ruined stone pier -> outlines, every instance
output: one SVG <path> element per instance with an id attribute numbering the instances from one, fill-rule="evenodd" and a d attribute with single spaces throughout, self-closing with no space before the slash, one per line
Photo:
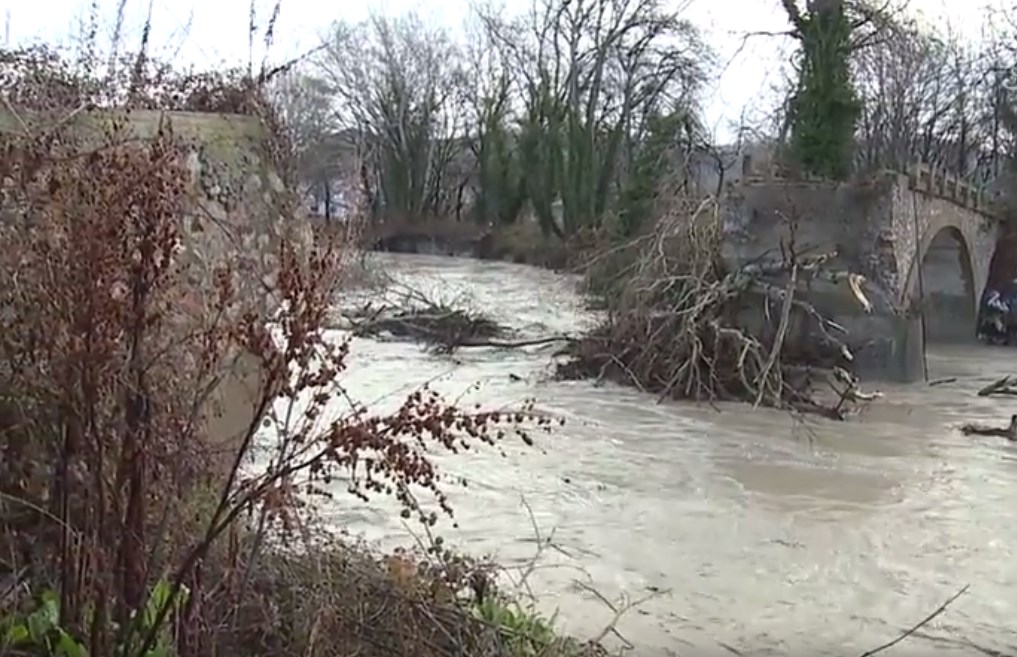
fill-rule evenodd
<path id="1" fill-rule="evenodd" d="M 180 305 L 181 331 L 208 323 L 213 314 L 210 308 L 216 298 L 214 269 L 228 262 L 234 273 L 240 309 L 253 309 L 262 317 L 278 304 L 271 294 L 279 268 L 278 245 L 282 239 L 311 248 L 310 224 L 293 216 L 288 202 L 290 198 L 273 160 L 271 139 L 263 122 L 258 117 L 228 114 L 150 111 L 115 112 L 111 111 L 80 112 L 54 116 L 0 111 L 0 131 L 17 135 L 27 130 L 69 129 L 80 142 L 71 147 L 85 151 L 111 143 L 110 126 L 117 123 L 115 144 L 149 143 L 163 125 L 170 125 L 175 142 L 183 147 L 189 179 L 180 219 L 181 257 L 189 261 L 187 295 Z M 205 437 L 228 452 L 250 430 L 262 385 L 261 362 L 242 350 L 230 347 L 231 358 L 217 387 L 212 392 L 203 413 Z"/>
<path id="2" fill-rule="evenodd" d="M 855 355 L 856 371 L 869 378 L 909 382 L 924 376 L 924 347 L 928 343 L 975 342 L 980 304 L 1003 225 L 980 190 L 919 165 L 906 173 L 886 172 L 855 183 L 781 180 L 770 176 L 747 176 L 728 189 L 724 205 L 725 250 L 729 259 L 743 264 L 758 259 L 780 259 L 782 245 L 802 255 L 835 254 L 829 265 L 833 268 L 858 273 L 866 277 L 866 294 L 873 303 L 872 312 L 866 312 L 844 285 L 813 284 L 805 293 L 808 301 L 847 331 L 846 340 Z"/>

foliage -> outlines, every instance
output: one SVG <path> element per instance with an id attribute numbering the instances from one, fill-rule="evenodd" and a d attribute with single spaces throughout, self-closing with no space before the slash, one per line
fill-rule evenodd
<path id="1" fill-rule="evenodd" d="M 60 625 L 61 615 L 59 594 L 51 590 L 45 590 L 39 597 L 38 606 L 26 614 L 16 614 L 0 619 L 0 629 L 3 633 L 0 649 L 24 651 L 48 657 L 88 657 L 89 653 L 86 646 Z M 137 645 L 118 645 L 113 653 L 117 657 L 139 654 L 143 657 L 169 657 L 174 654 L 170 635 L 165 627 L 158 627 L 156 623 L 164 608 L 171 604 L 171 588 L 166 580 L 159 580 L 153 588 L 142 614 L 134 620 L 141 636 L 145 636 L 152 629 L 158 635 L 154 645 L 137 654 Z M 178 609 L 186 603 L 188 592 L 185 588 L 172 604 Z M 89 618 L 86 627 L 99 620 Z"/>
<path id="2" fill-rule="evenodd" d="M 331 218 L 345 208 L 338 207 L 342 199 L 333 198 L 333 186 L 336 181 L 351 177 L 352 172 L 343 160 L 353 146 L 337 128 L 331 90 L 324 80 L 312 74 L 305 65 L 288 71 L 274 79 L 269 88 L 269 96 L 291 136 L 295 171 L 301 187 L 311 192 L 317 200 L 325 205 L 326 218 Z"/>
<path id="3" fill-rule="evenodd" d="M 327 318 L 342 276 L 348 246 L 326 240 L 309 247 L 294 195 L 283 189 L 263 208 L 259 199 L 234 199 L 252 227 L 268 215 L 288 218 L 260 252 L 209 235 L 220 228 L 195 213 L 190 141 L 176 134 L 173 118 L 162 116 L 151 136 L 137 137 L 118 97 L 82 71 L 22 52 L 9 59 L 3 92 L 29 107 L 11 106 L 10 126 L 0 136 L 1 210 L 7 219 L 0 232 L 0 361 L 4 373 L 0 480 L 0 523 L 5 567 L 33 590 L 54 590 L 46 615 L 94 655 L 111 655 L 126 645 L 125 657 L 149 655 L 167 631 L 171 647 L 180 656 L 209 654 L 247 592 L 247 578 L 235 576 L 237 562 L 256 571 L 261 542 L 239 543 L 251 523 L 261 537 L 269 529 L 292 537 L 307 520 L 307 495 L 331 495 L 340 476 L 358 499 L 391 494 L 422 523 L 435 524 L 438 513 L 416 503 L 416 494 L 429 492 L 442 512 L 451 513 L 441 477 L 428 454 L 435 449 L 454 452 L 514 435 L 527 439 L 525 426 L 548 424 L 525 407 L 511 411 L 460 410 L 427 389 L 414 392 L 394 413 L 372 413 L 360 404 L 336 418 L 330 409 L 347 400 L 340 382 L 349 347 L 327 337 Z M 179 87 L 147 92 L 136 75 L 130 96 L 144 107 L 169 97 L 171 107 L 245 110 L 265 133 L 258 160 L 290 179 L 294 154 L 259 80 L 220 81 L 215 77 L 186 77 Z M 231 383 L 254 380 L 246 418 L 233 435 L 217 432 L 217 408 Z M 88 112 L 88 98 L 107 97 L 104 114 Z M 217 559 L 222 560 L 218 580 L 206 570 Z M 210 600 L 218 600 L 221 616 L 210 616 Z"/>
<path id="4" fill-rule="evenodd" d="M 46 591 L 40 597 L 39 604 L 36 609 L 20 617 L 16 616 L 0 620 L 0 628 L 4 632 L 0 648 L 6 651 L 11 649 L 26 650 L 56 657 L 87 657 L 87 650 L 59 625 L 60 616 L 58 595 L 51 591 Z"/>
<path id="5" fill-rule="evenodd" d="M 694 142 L 698 134 L 698 127 L 690 115 L 683 110 L 664 115 L 651 116 L 647 121 L 647 135 L 645 141 L 637 151 L 621 195 L 618 212 L 618 233 L 622 238 L 631 239 L 652 218 L 657 196 L 664 181 L 674 178 L 675 160 L 674 148 L 676 144 Z"/>
<path id="6" fill-rule="evenodd" d="M 644 148 L 654 116 L 672 114 L 695 115 L 697 95 L 712 58 L 694 26 L 656 0 L 623 3 L 610 0 L 546 0 L 530 16 L 510 21 L 490 12 L 478 11 L 468 44 L 456 47 L 444 31 L 428 28 L 414 15 L 400 20 L 375 19 L 357 26 L 337 25 L 319 68 L 339 104 L 340 125 L 360 135 L 361 183 L 377 218 L 420 219 L 470 216 L 477 224 L 511 225 L 529 211 L 545 235 L 563 242 L 584 229 L 595 229 L 613 217 L 637 154 Z M 698 145 L 686 132 L 672 134 L 686 151 Z M 645 157 L 641 167 L 644 176 L 650 163 Z"/>
<path id="7" fill-rule="evenodd" d="M 475 603 L 474 612 L 478 618 L 489 624 L 498 628 L 506 636 L 507 648 L 511 655 L 521 657 L 537 657 L 548 653 L 550 648 L 558 641 L 553 625 L 553 619 L 547 620 L 532 609 L 525 609 L 519 603 L 499 599 L 493 596 L 488 596 Z"/>
<path id="8" fill-rule="evenodd" d="M 801 46 L 798 67 L 798 81 L 789 112 L 791 127 L 791 152 L 796 161 L 809 173 L 837 180 L 845 179 L 850 172 L 853 160 L 855 128 L 861 109 L 852 81 L 849 62 L 853 44 L 853 28 L 843 0 L 826 0 L 809 4 L 809 11 L 803 14 L 791 0 L 782 0 Z"/>
<path id="9" fill-rule="evenodd" d="M 524 172 L 523 164 L 516 137 L 510 130 L 508 123 L 509 112 L 507 84 L 504 77 L 496 96 L 483 99 L 479 114 L 476 137 L 472 142 L 473 153 L 476 161 L 476 199 L 472 209 L 475 221 L 482 224 L 490 222 L 500 225 L 511 225 L 518 219 L 526 200 L 525 192 L 527 176 Z"/>
<path id="10" fill-rule="evenodd" d="M 533 173 L 527 179 L 527 195 L 532 209 L 545 234 L 564 239 L 584 228 L 599 228 L 615 204 L 618 188 L 624 184 L 630 163 L 627 158 L 645 143 L 652 117 L 672 111 L 694 113 L 696 95 L 711 57 L 693 25 L 653 0 L 619 4 L 605 0 L 575 3 L 550 0 L 542 4 L 528 17 L 510 23 L 492 15 L 483 17 L 493 46 L 502 50 L 512 67 L 524 108 L 520 120 L 519 154 L 523 170 Z"/>
<path id="11" fill-rule="evenodd" d="M 477 612 L 482 600 L 506 600 L 494 581 L 499 569 L 491 562 L 452 554 L 447 548 L 439 550 L 407 549 L 384 555 L 359 543 L 337 541 L 335 536 L 315 534 L 296 551 L 277 551 L 265 554 L 250 573 L 249 594 L 218 635 L 221 654 L 339 657 L 354 654 L 378 654 L 414 657 L 443 657 L 455 655 L 491 655 L 495 657 L 524 657 L 532 654 L 532 644 L 521 640 L 517 631 L 525 626 L 526 606 L 512 619 L 500 615 L 483 617 Z M 555 636 L 541 653 L 546 657 L 602 657 L 607 653 L 596 645 L 581 645 Z M 499 602 L 514 609 L 515 603 Z"/>
<path id="12" fill-rule="evenodd" d="M 457 119 L 454 102 L 459 86 L 457 53 L 445 33 L 427 28 L 418 17 L 411 15 L 401 19 L 374 18 L 356 25 L 338 24 L 319 61 L 319 70 L 340 104 L 339 125 L 355 131 L 360 141 L 362 170 L 361 183 L 375 218 L 393 217 L 412 220 L 436 216 L 446 216 L 455 206 L 453 167 L 460 146 L 457 142 Z"/>

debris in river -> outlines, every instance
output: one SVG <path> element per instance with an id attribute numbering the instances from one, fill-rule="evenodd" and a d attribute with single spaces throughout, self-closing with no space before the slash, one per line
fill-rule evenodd
<path id="1" fill-rule="evenodd" d="M 380 337 L 386 335 L 393 338 L 423 342 L 445 354 L 464 347 L 518 348 L 570 341 L 569 336 L 559 335 L 513 339 L 513 331 L 480 312 L 467 310 L 465 301 L 451 302 L 433 299 L 418 290 L 392 282 L 388 291 L 395 293 L 395 300 L 384 302 L 369 301 L 360 308 L 344 313 L 344 326 L 360 337 Z"/>
<path id="2" fill-rule="evenodd" d="M 1017 377 L 1009 376 L 1004 377 L 989 384 L 978 391 L 977 395 L 981 397 L 994 396 L 1017 396 Z"/>
<path id="3" fill-rule="evenodd" d="M 1012 441 L 1017 441 L 1017 413 L 1011 416 L 1009 425 L 1004 428 L 974 424 L 966 424 L 961 427 L 961 432 L 965 435 L 973 435 L 1002 437 Z"/>
<path id="4" fill-rule="evenodd" d="M 812 413 L 843 420 L 853 405 L 879 396 L 859 392 L 857 379 L 848 373 L 854 357 L 845 343 L 834 334 L 843 331 L 797 294 L 800 288 L 817 280 L 845 283 L 865 313 L 873 308 L 862 289 L 866 279 L 854 273 L 829 270 L 832 253 L 801 257 L 790 247 L 778 263 L 756 262 L 732 269 L 721 257 L 721 220 L 718 205 L 711 199 L 691 207 L 681 199 L 663 216 L 651 234 L 639 238 L 625 247 L 630 262 L 607 288 L 607 318 L 598 328 L 567 348 L 568 360 L 559 366 L 559 377 L 609 379 L 658 394 L 661 399 L 734 400 Z M 832 403 L 820 403 L 815 388 L 824 381 L 836 395 Z M 752 308 L 766 308 L 761 317 L 753 316 Z"/>
<path id="5" fill-rule="evenodd" d="M 965 585 L 937 608 L 917 623 L 903 631 L 891 640 L 863 653 L 860 657 L 873 657 L 891 648 L 912 636 L 919 636 L 919 632 L 937 618 L 946 612 L 949 607 L 957 600 L 968 592 L 970 585 Z M 997 653 L 982 650 L 983 653 L 1003 657 L 1002 653 Z M 974 644 L 969 642 L 968 647 L 978 647 Z"/>

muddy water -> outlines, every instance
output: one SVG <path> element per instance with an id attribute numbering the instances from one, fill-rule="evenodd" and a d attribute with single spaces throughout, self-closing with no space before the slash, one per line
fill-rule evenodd
<path id="1" fill-rule="evenodd" d="M 532 395 L 543 409 L 565 416 L 568 424 L 530 449 L 521 445 L 437 459 L 444 468 L 467 477 L 471 487 L 453 496 L 459 528 L 444 523 L 438 531 L 450 542 L 470 552 L 495 554 L 504 564 L 526 565 L 534 553 L 535 526 L 545 535 L 552 531 L 555 549 L 545 551 L 528 582 L 546 610 L 560 609 L 560 623 L 578 635 L 596 635 L 615 616 L 584 584 L 615 603 L 662 592 L 621 619 L 616 628 L 642 655 L 705 654 L 859 654 L 888 640 L 927 615 L 966 583 L 972 589 L 925 631 L 952 640 L 911 639 L 894 648 L 894 654 L 979 654 L 959 643 L 966 639 L 1001 651 L 1017 644 L 1017 447 L 996 440 L 964 438 L 955 429 L 963 421 L 1003 421 L 1017 405 L 974 397 L 980 384 L 1017 368 L 1017 352 L 985 347 L 932 351 L 929 364 L 933 378 L 958 377 L 953 384 L 882 387 L 887 397 L 851 423 L 797 422 L 786 414 L 731 405 L 719 408 L 665 402 L 621 387 L 548 381 L 550 350 L 473 350 L 448 358 L 426 356 L 416 345 L 356 341 L 347 386 L 357 399 L 388 405 L 426 381 L 443 392 L 490 404 L 514 403 Z M 528 334 L 575 330 L 589 321 L 568 278 L 525 267 L 443 258 L 385 256 L 386 265 L 420 289 L 440 289 L 445 296 L 468 292 L 473 304 Z M 361 506 L 345 501 L 328 512 L 333 522 L 389 546 L 408 542 L 407 528 L 383 505 Z"/>

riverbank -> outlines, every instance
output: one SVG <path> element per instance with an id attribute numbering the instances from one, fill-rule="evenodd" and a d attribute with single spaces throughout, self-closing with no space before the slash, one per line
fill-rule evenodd
<path id="1" fill-rule="evenodd" d="M 357 540 L 304 526 L 303 540 L 286 539 L 284 548 L 263 531 L 243 530 L 232 533 L 228 546 L 217 546 L 206 555 L 195 578 L 189 578 L 180 603 L 174 606 L 171 633 L 159 637 L 160 647 L 175 646 L 172 655 L 246 655 L 252 657 L 345 657 L 351 655 L 383 655 L 387 657 L 447 657 L 482 654 L 497 657 L 604 657 L 608 652 L 595 641 L 582 641 L 563 635 L 552 618 L 543 616 L 526 594 L 502 588 L 502 568 L 491 561 L 458 556 L 447 550 L 408 548 L 385 553 Z M 43 656 L 72 655 L 76 645 L 87 649 L 87 634 L 72 624 L 61 625 L 57 617 L 62 596 L 58 574 L 39 567 L 0 574 L 0 652 L 28 650 Z M 168 579 L 153 583 L 148 608 L 152 614 L 169 587 Z M 60 634 L 63 653 L 45 649 L 45 636 Z M 20 553 L 11 533 L 1 542 L 6 554 Z M 35 550 L 47 551 L 44 540 L 35 542 Z"/>
<path id="2" fill-rule="evenodd" d="M 566 242 L 554 236 L 545 236 L 534 222 L 523 220 L 508 226 L 482 226 L 473 222 L 448 220 L 421 220 L 411 222 L 394 220 L 382 223 L 357 226 L 358 241 L 367 251 L 411 255 L 437 255 L 524 264 L 559 271 L 571 270 L 577 263 L 578 240 Z M 319 235 L 344 235 L 347 225 L 338 223 L 330 225 L 320 223 L 315 225 Z"/>
<path id="3" fill-rule="evenodd" d="M 457 655 L 490 655 L 494 657 L 603 657 L 607 652 L 599 645 L 562 636 L 552 620 L 542 615 L 528 600 L 500 588 L 498 564 L 455 555 L 446 550 L 401 549 L 387 555 L 359 541 L 329 535 L 300 550 L 265 550 L 241 583 L 236 568 L 225 570 L 224 591 L 242 585 L 247 593 L 234 601 L 224 597 L 208 606 L 219 611 L 201 621 L 232 628 L 216 635 L 217 654 L 242 654 L 254 657 L 380 655 L 391 657 L 451 657 Z"/>

